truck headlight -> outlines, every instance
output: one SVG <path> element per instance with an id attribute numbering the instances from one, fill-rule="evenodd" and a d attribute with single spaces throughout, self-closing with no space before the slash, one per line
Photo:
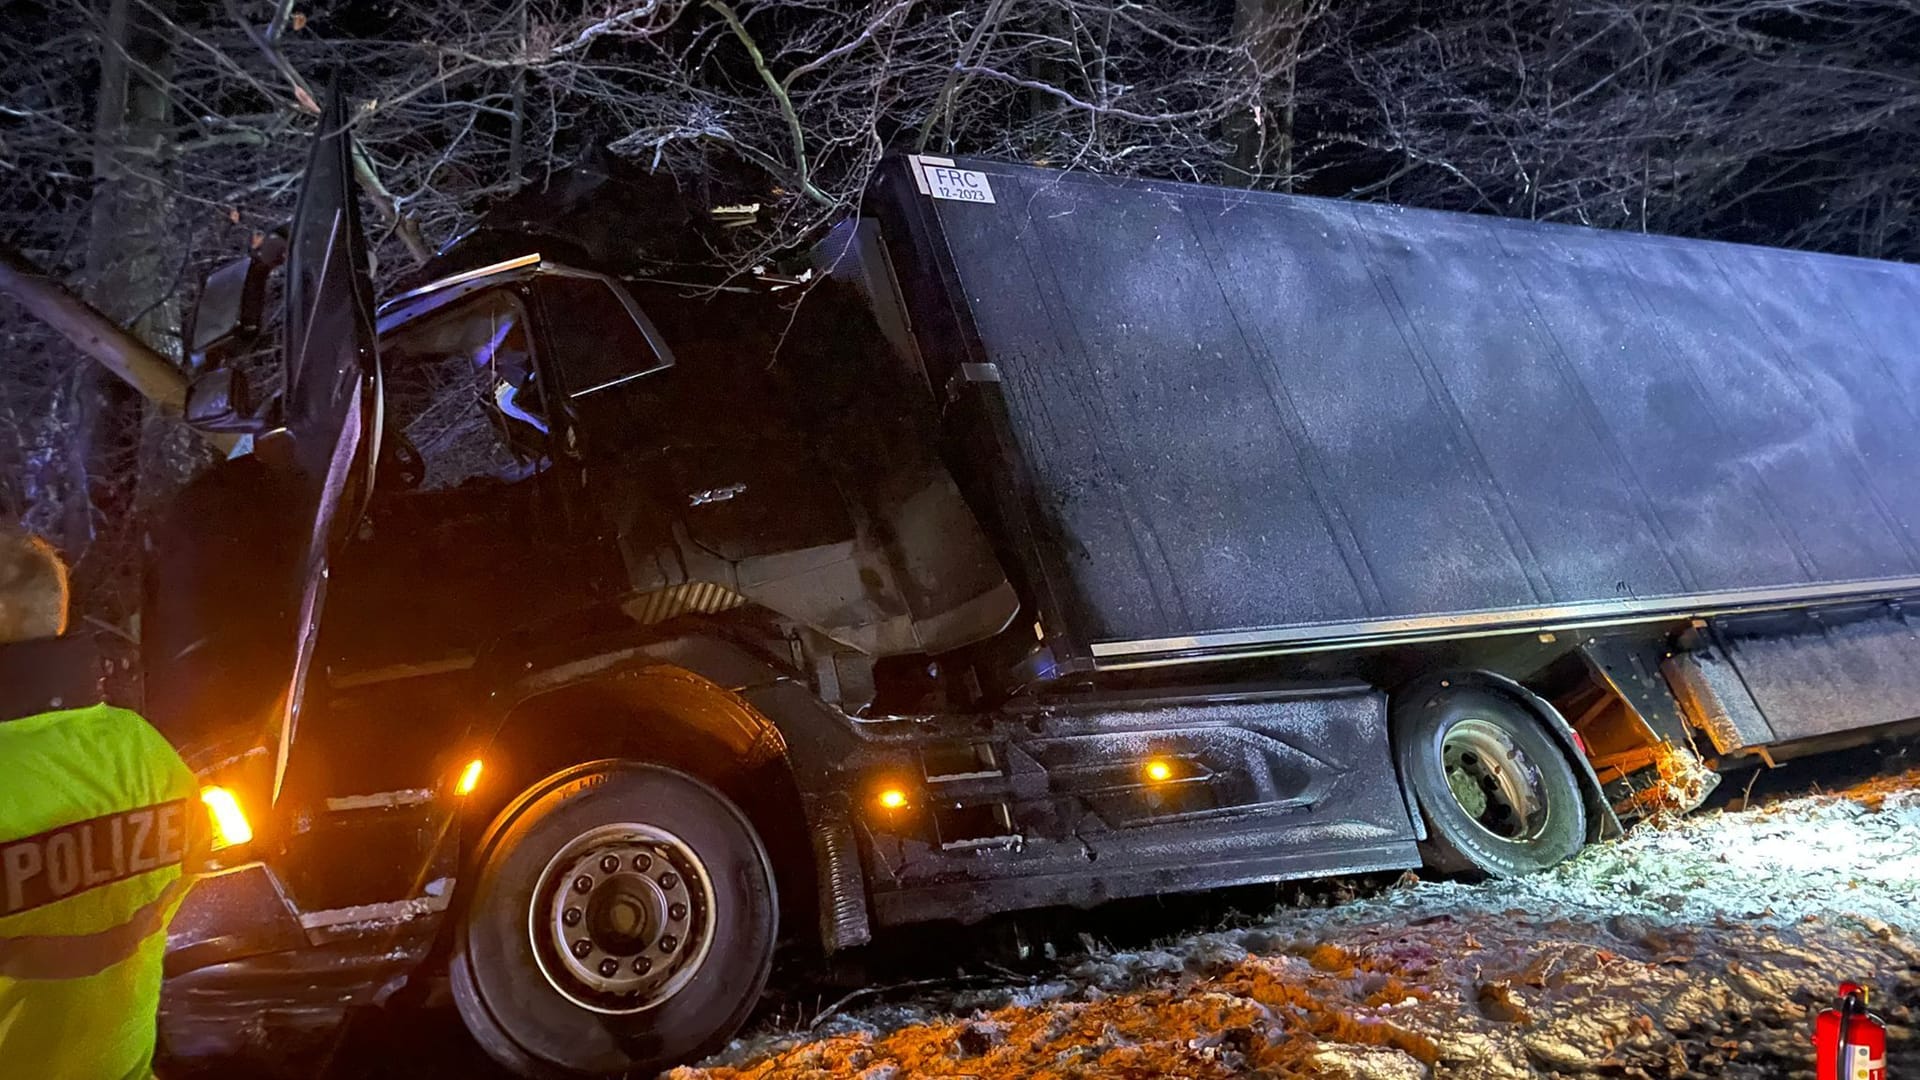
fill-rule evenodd
<path id="1" fill-rule="evenodd" d="M 215 851 L 250 842 L 253 838 L 253 831 L 234 793 L 223 786 L 209 785 L 201 788 L 200 797 L 208 812 L 211 840 L 211 850 Z"/>

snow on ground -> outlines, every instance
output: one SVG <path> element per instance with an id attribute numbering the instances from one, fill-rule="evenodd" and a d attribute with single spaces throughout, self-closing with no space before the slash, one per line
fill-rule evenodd
<path id="1" fill-rule="evenodd" d="M 1911 1030 L 1920 1000 L 1920 774 L 1920 769 L 1834 795 L 1805 796 L 1738 813 L 1711 813 L 1635 830 L 1539 877 L 1474 884 L 1412 881 L 1327 909 L 1286 908 L 1140 950 L 1095 949 L 1033 977 L 922 988 L 898 1003 L 870 993 L 797 1032 L 773 1019 L 700 1068 L 675 1070 L 675 1080 L 806 1077 L 904 1080 L 908 1077 L 1146 1077 L 1515 1078 L 1559 1073 L 1636 1077 L 1812 1078 L 1811 1019 L 1843 978 L 1866 982 L 1891 1030 L 1890 1075 L 1920 1071 L 1920 1047 Z"/>

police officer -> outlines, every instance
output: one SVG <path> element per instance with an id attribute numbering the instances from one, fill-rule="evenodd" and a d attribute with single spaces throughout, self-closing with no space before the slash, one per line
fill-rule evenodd
<path id="1" fill-rule="evenodd" d="M 5 699 L 25 681 L 0 664 L 0 1077 L 39 1080 L 119 1080 L 149 1076 L 155 1047 L 165 930 L 188 885 L 189 850 L 200 832 L 195 777 L 161 734 L 135 713 L 106 705 L 53 709 L 15 718 Z M 28 653 L 36 664 L 61 643 L 47 641 L 65 630 L 67 589 L 65 567 L 49 546 L 16 530 L 0 527 L 0 655 Z"/>

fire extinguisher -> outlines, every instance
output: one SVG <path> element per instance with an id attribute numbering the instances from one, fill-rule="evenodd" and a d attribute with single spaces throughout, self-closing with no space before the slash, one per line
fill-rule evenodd
<path id="1" fill-rule="evenodd" d="M 1879 1017 L 1866 1012 L 1868 997 L 1866 989 L 1856 983 L 1844 982 L 1839 985 L 1837 1005 L 1817 1015 L 1813 1040 L 1816 1050 L 1816 1080 L 1885 1080 L 1886 1027 Z"/>

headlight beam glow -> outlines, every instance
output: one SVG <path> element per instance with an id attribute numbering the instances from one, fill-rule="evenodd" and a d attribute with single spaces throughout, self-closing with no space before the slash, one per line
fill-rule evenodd
<path id="1" fill-rule="evenodd" d="M 455 795 L 460 796 L 466 796 L 475 790 L 483 770 L 483 760 L 476 758 L 469 761 L 463 769 L 455 785 Z"/>
<path id="2" fill-rule="evenodd" d="M 234 794 L 224 787 L 211 785 L 202 787 L 200 797 L 208 812 L 212 835 L 211 849 L 216 851 L 229 847 L 250 842 L 253 838 L 253 831 Z"/>

